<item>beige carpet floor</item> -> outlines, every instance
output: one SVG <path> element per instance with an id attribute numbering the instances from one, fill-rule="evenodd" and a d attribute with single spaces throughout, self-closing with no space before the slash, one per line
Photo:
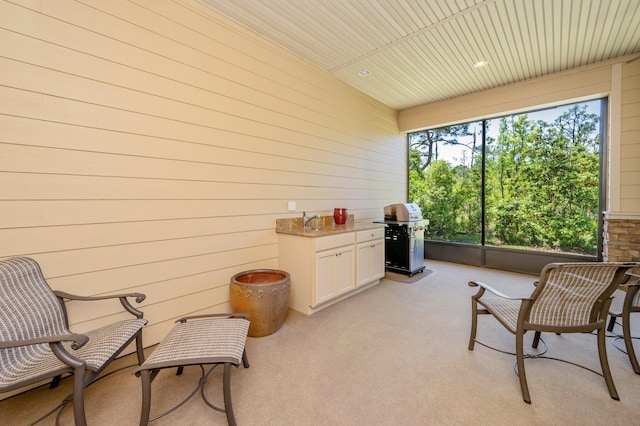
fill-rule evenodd
<path id="1" fill-rule="evenodd" d="M 640 376 L 633 373 L 626 355 L 613 347 L 610 338 L 607 343 L 612 372 L 621 400 L 611 400 L 602 377 L 581 368 L 553 360 L 527 360 L 527 374 L 533 404 L 523 403 L 512 357 L 477 345 L 474 351 L 467 350 L 470 321 L 470 296 L 476 291 L 466 285 L 469 280 L 482 280 L 511 295 L 529 294 L 534 277 L 446 263 L 428 261 L 425 266 L 433 273 L 410 285 L 389 280 L 311 316 L 290 311 L 281 329 L 270 336 L 248 339 L 247 349 L 251 367 L 234 369 L 232 373 L 232 394 L 238 425 L 628 425 L 640 423 Z M 86 409 L 89 425 L 138 425 L 141 400 L 140 381 L 128 369 L 105 378 L 87 390 Z M 26 425 L 54 407 L 69 391 L 70 381 L 65 379 L 58 389 L 40 388 L 0 401 L 0 425 Z M 545 335 L 550 356 L 570 360 L 599 371 L 595 335 Z M 163 371 L 153 384 L 152 414 L 157 413 L 188 394 L 198 381 L 199 369 L 190 366 L 181 377 L 168 370 Z M 207 408 L 200 398 L 195 397 L 177 411 L 156 421 L 151 425 L 226 425 L 225 415 Z M 488 316 L 480 318 L 478 340 L 511 352 L 514 346 L 513 337 Z M 205 387 L 211 399 L 222 404 L 220 372 L 216 370 Z M 73 424 L 70 406 L 62 415 L 61 425 Z M 134 362 L 130 355 L 117 361 L 120 366 Z M 55 415 L 40 424 L 55 425 Z M 635 318 L 633 327 L 640 334 L 639 318 Z"/>

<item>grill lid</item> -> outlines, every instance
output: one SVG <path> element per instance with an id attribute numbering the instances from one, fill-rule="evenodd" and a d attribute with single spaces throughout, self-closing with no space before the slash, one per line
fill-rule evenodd
<path id="1" fill-rule="evenodd" d="M 405 203 L 401 204 L 395 204 L 389 205 L 384 207 L 385 220 L 402 222 L 420 220 L 422 219 L 422 213 L 420 209 L 417 204 L 409 203 Z"/>

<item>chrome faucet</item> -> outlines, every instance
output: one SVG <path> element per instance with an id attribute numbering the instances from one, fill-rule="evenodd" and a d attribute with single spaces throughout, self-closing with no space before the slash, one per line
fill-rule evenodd
<path id="1" fill-rule="evenodd" d="M 306 231 L 308 222 L 315 219 L 320 219 L 320 215 L 316 215 L 312 217 L 309 217 L 305 214 L 307 213 L 303 211 L 302 224 L 303 222 L 303 231 Z"/>

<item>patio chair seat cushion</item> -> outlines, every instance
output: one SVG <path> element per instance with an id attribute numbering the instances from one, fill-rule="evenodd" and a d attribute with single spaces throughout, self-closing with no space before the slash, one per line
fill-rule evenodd
<path id="1" fill-rule="evenodd" d="M 41 379 L 57 374 L 74 371 L 73 369 L 58 359 L 52 351 L 49 345 L 45 343 L 24 347 L 4 349 L 0 350 L 0 387 L 10 387 L 15 384 L 33 383 Z M 74 356 L 86 362 L 88 370 L 96 371 L 104 366 L 127 340 L 145 325 L 147 321 L 143 319 L 128 319 L 84 333 L 90 339 L 84 346 L 76 350 L 71 349 L 71 342 L 62 343 L 64 347 Z"/>
<path id="2" fill-rule="evenodd" d="M 613 295 L 614 299 L 613 300 L 609 311 L 611 315 L 620 316 L 622 315 L 626 293 L 625 291 L 621 290 L 616 290 Z M 631 305 L 634 307 L 640 307 L 640 290 L 635 295 Z"/>
<path id="3" fill-rule="evenodd" d="M 516 329 L 519 312 L 523 301 L 519 300 L 509 299 L 493 296 L 486 293 L 482 298 L 478 299 L 478 303 L 485 307 L 490 312 L 512 333 L 515 333 Z"/>

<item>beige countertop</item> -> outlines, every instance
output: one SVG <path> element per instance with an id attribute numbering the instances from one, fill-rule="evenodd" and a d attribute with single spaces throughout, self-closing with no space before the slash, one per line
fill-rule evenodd
<path id="1" fill-rule="evenodd" d="M 318 237 L 350 232 L 354 232 L 371 229 L 384 228 L 385 224 L 369 222 L 355 222 L 353 215 L 348 215 L 347 223 L 343 225 L 336 225 L 332 216 L 322 216 L 318 219 L 309 221 L 306 230 L 302 228 L 302 218 L 276 219 L 276 232 L 286 234 L 308 237 Z"/>

